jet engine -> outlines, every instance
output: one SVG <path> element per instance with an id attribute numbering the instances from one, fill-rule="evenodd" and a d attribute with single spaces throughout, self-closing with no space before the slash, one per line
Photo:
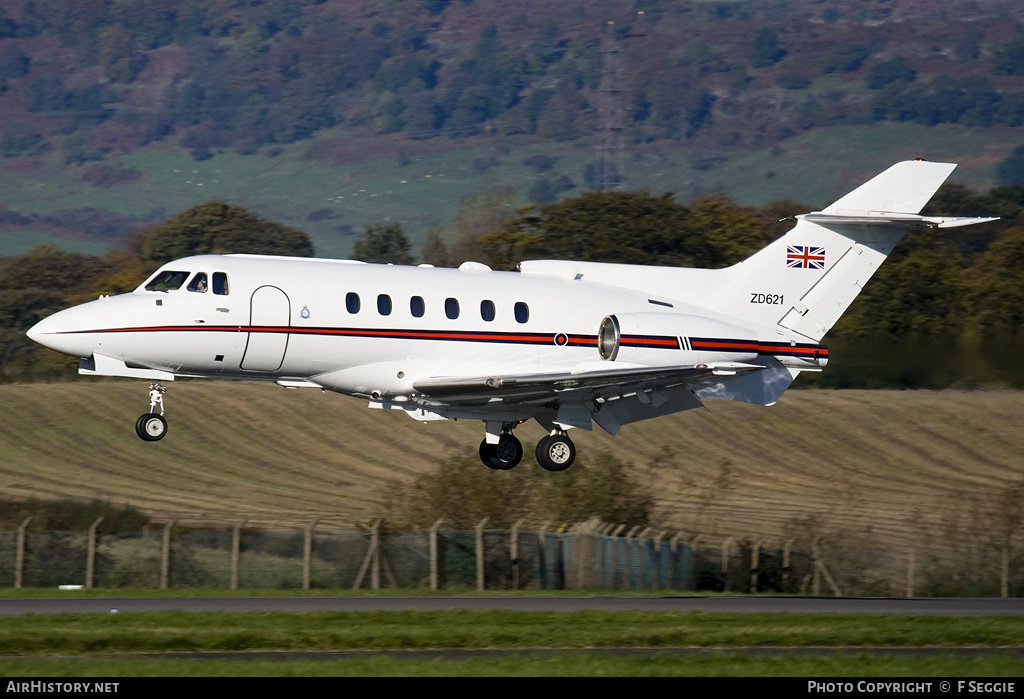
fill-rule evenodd
<path id="1" fill-rule="evenodd" d="M 598 351 L 604 360 L 653 365 L 710 364 L 720 362 L 746 362 L 756 359 L 759 353 L 757 334 L 752 330 L 707 317 L 676 313 L 631 313 L 606 316 L 601 322 L 598 333 Z"/>

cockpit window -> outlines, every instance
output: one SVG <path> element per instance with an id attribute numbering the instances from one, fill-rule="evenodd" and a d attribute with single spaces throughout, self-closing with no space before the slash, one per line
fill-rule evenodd
<path id="1" fill-rule="evenodd" d="M 156 275 L 146 286 L 145 289 L 151 291 L 170 291 L 179 289 L 190 275 L 190 272 L 165 270 Z"/>
<path id="2" fill-rule="evenodd" d="M 207 274 L 200 272 L 194 277 L 187 287 L 188 291 L 193 292 L 204 293 L 208 290 L 207 283 Z"/>

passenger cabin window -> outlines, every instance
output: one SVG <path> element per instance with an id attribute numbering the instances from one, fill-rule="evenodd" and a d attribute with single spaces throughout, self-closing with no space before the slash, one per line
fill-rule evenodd
<path id="1" fill-rule="evenodd" d="M 145 287 L 146 290 L 153 291 L 163 291 L 165 292 L 179 289 L 184 283 L 189 276 L 191 272 L 166 270 L 157 274 Z"/>
<path id="2" fill-rule="evenodd" d="M 524 324 L 528 322 L 529 318 L 529 309 L 527 304 L 523 302 L 517 302 L 514 307 L 514 315 L 517 322 Z"/>
<path id="3" fill-rule="evenodd" d="M 206 273 L 197 273 L 186 289 L 191 292 L 204 293 L 207 291 L 207 277 Z"/>
<path id="4" fill-rule="evenodd" d="M 445 302 L 445 312 L 447 317 L 453 320 L 459 318 L 459 304 L 456 298 L 447 298 Z"/>
<path id="5" fill-rule="evenodd" d="M 227 274 L 222 272 L 217 272 L 213 274 L 213 293 L 216 295 L 228 295 L 228 285 Z"/>
<path id="6" fill-rule="evenodd" d="M 493 321 L 495 317 L 495 307 L 493 302 L 489 300 L 482 300 L 480 306 L 480 312 L 483 320 L 489 322 Z"/>
<path id="7" fill-rule="evenodd" d="M 413 296 L 410 300 L 410 311 L 413 316 L 418 318 L 423 317 L 425 310 L 425 304 L 423 298 L 419 296 Z"/>
<path id="8" fill-rule="evenodd" d="M 358 313 L 360 309 L 360 299 L 358 294 L 354 292 L 349 292 L 346 296 L 346 307 L 349 313 L 354 314 Z"/>
<path id="9" fill-rule="evenodd" d="M 381 294 L 377 298 L 377 308 L 380 315 L 386 316 L 391 314 L 392 310 L 392 301 L 389 295 Z"/>

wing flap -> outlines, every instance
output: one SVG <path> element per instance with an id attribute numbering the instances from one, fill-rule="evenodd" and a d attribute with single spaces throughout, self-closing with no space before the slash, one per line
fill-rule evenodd
<path id="1" fill-rule="evenodd" d="M 545 372 L 498 376 L 462 377 L 436 377 L 415 382 L 412 387 L 428 400 L 451 405 L 458 404 L 468 405 L 501 402 L 540 403 L 555 401 L 582 400 L 586 397 L 614 398 L 635 393 L 683 385 L 697 386 L 718 381 L 721 376 L 729 376 L 764 369 L 762 365 L 735 363 L 617 368 L 603 370 Z"/>

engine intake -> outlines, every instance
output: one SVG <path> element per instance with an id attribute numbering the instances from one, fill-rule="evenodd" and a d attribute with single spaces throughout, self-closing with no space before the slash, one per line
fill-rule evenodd
<path id="1" fill-rule="evenodd" d="M 597 342 L 599 354 L 606 361 L 634 362 L 648 365 L 707 364 L 726 361 L 741 362 L 753 360 L 760 354 L 757 334 L 751 330 L 706 317 L 677 313 L 635 313 L 605 316 L 598 329 Z"/>

